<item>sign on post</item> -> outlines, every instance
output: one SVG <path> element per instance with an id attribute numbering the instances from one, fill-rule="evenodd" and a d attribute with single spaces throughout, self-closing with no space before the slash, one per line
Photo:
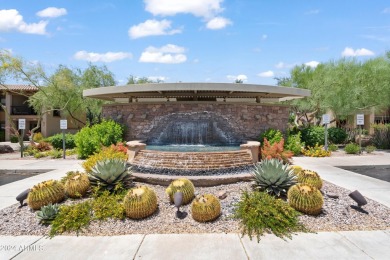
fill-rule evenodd
<path id="1" fill-rule="evenodd" d="M 357 114 L 357 125 L 359 126 L 360 125 L 364 125 L 364 114 Z"/>
<path id="2" fill-rule="evenodd" d="M 324 126 L 325 124 L 324 139 L 325 139 L 324 142 L 324 148 L 327 152 L 328 150 L 328 136 L 327 127 L 329 123 L 330 125 L 330 115 L 328 114 L 323 114 L 322 119 Z"/>
<path id="3" fill-rule="evenodd" d="M 328 114 L 323 114 L 322 117 L 323 124 L 330 124 L 330 115 Z"/>
<path id="4" fill-rule="evenodd" d="M 66 130 L 67 128 L 67 120 L 60 120 L 60 129 L 62 130 Z"/>
<path id="5" fill-rule="evenodd" d="M 26 124 L 26 119 L 18 119 L 18 125 L 20 130 L 25 130 Z"/>

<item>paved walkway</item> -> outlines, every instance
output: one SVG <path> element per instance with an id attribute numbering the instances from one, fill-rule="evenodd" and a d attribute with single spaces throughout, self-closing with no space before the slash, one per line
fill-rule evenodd
<path id="1" fill-rule="evenodd" d="M 255 238 L 252 242 L 246 237 L 242 238 L 237 234 L 159 234 L 92 237 L 86 237 L 60 236 L 50 239 L 40 236 L 0 236 L 0 259 L 169 259 L 390 259 L 390 230 L 375 231 L 321 232 L 317 234 L 300 234 L 293 236 L 292 240 L 285 241 L 272 235 L 263 236 L 258 244 Z M 294 159 L 295 163 L 310 169 L 318 171 L 324 179 L 343 187 L 353 190 L 358 189 L 363 195 L 380 202 L 390 207 L 390 183 L 378 180 L 334 167 L 336 165 L 381 165 L 390 164 L 390 153 L 379 153 L 375 156 L 370 155 L 351 157 L 318 158 L 298 157 Z M 81 169 L 81 161 L 75 160 L 2 160 L 0 155 L 0 169 L 14 170 L 33 169 L 52 169 L 52 171 L 6 185 L 0 186 L 0 209 L 16 203 L 15 198 L 21 191 L 41 181 L 53 178 L 59 179 L 68 171 Z"/>

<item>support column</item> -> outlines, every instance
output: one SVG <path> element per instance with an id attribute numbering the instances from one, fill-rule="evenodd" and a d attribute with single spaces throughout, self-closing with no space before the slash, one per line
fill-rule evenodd
<path id="1" fill-rule="evenodd" d="M 146 149 L 146 145 L 144 142 L 143 144 L 141 140 L 133 140 L 135 141 L 130 141 L 126 143 L 127 149 L 128 147 L 128 153 L 127 151 L 128 157 L 128 162 L 131 163 L 139 151 L 144 150 Z"/>
<path id="2" fill-rule="evenodd" d="M 260 142 L 256 141 L 249 141 L 245 144 L 240 145 L 240 150 L 249 150 L 247 151 L 251 154 L 253 163 L 257 163 L 258 161 L 260 145 Z"/>
<path id="3" fill-rule="evenodd" d="M 11 119 L 5 112 L 5 141 L 10 141 L 10 137 L 11 135 L 10 131 L 11 123 Z M 11 115 L 12 113 L 11 109 L 12 103 L 12 94 L 8 92 L 6 92 L 6 108 L 9 114 Z"/>

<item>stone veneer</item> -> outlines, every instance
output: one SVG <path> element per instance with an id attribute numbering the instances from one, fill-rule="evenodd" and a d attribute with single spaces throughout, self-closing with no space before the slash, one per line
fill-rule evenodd
<path id="1" fill-rule="evenodd" d="M 240 142 L 251 140 L 257 140 L 261 132 L 265 131 L 269 128 L 275 128 L 285 132 L 289 116 L 289 107 L 281 105 L 252 104 L 232 103 L 201 102 L 166 102 L 162 103 L 138 103 L 116 104 L 104 105 L 102 113 L 104 118 L 110 118 L 127 126 L 126 140 L 148 140 L 150 134 L 156 132 L 156 129 L 161 128 L 161 124 L 166 124 L 167 118 L 171 118 L 171 114 L 176 114 L 191 118 L 191 114 L 210 116 L 219 122 L 221 121 L 226 122 L 226 131 L 233 131 L 232 135 L 238 137 Z"/>

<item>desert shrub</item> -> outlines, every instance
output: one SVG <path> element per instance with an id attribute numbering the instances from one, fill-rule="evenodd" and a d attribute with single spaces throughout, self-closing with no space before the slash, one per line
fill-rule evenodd
<path id="1" fill-rule="evenodd" d="M 372 141 L 374 146 L 381 149 L 390 149 L 390 124 L 375 124 L 373 125 L 372 125 L 374 129 L 374 132 Z"/>
<path id="2" fill-rule="evenodd" d="M 36 149 L 41 152 L 46 151 L 52 150 L 51 149 L 51 147 L 49 143 L 42 141 L 40 142 L 36 145 Z"/>
<path id="3" fill-rule="evenodd" d="M 10 138 L 10 142 L 13 143 L 18 143 L 19 141 L 18 137 L 14 135 L 13 134 Z"/>
<path id="4" fill-rule="evenodd" d="M 350 143 L 346 145 L 344 149 L 347 154 L 357 154 L 361 152 L 361 149 L 359 145 L 354 143 Z"/>
<path id="5" fill-rule="evenodd" d="M 33 141 L 35 142 L 39 142 L 44 140 L 42 139 L 44 139 L 42 134 L 39 132 L 37 134 L 36 132 L 33 136 Z"/>
<path id="6" fill-rule="evenodd" d="M 75 205 L 65 205 L 61 206 L 58 214 L 52 222 L 51 229 L 48 236 L 52 237 L 58 234 L 68 231 L 74 231 L 78 234 L 82 228 L 88 226 L 91 220 L 91 204 L 88 200 L 86 202 L 74 204 Z"/>
<path id="7" fill-rule="evenodd" d="M 266 138 L 264 140 L 263 148 L 261 148 L 261 153 L 262 159 L 270 159 L 275 158 L 284 162 L 285 163 L 289 163 L 289 159 L 292 157 L 293 153 L 290 151 L 284 150 L 284 138 L 283 140 L 282 138 L 280 142 L 277 142 L 272 145 L 270 144 Z"/>
<path id="8" fill-rule="evenodd" d="M 302 150 L 305 146 L 305 143 L 301 141 L 301 133 L 299 132 L 296 134 L 290 134 L 287 139 L 287 142 L 285 146 L 286 150 L 292 151 L 294 155 L 300 155 Z"/>
<path id="9" fill-rule="evenodd" d="M 76 149 L 67 149 L 66 152 L 66 156 L 74 155 L 78 153 L 77 152 Z"/>
<path id="10" fill-rule="evenodd" d="M 92 202 L 92 207 L 94 215 L 94 218 L 101 220 L 105 220 L 109 218 L 122 219 L 126 218 L 125 217 L 125 210 L 123 204 L 120 202 L 123 200 L 123 196 L 121 195 L 114 194 L 110 194 L 110 192 L 106 190 L 99 195 L 101 196 L 96 197 Z"/>
<path id="11" fill-rule="evenodd" d="M 48 152 L 48 156 L 49 156 L 54 159 L 61 158 L 62 158 L 63 155 L 63 151 L 62 150 L 54 149 Z"/>
<path id="12" fill-rule="evenodd" d="M 111 120 L 107 121 L 103 121 L 101 124 L 96 124 L 91 127 L 88 126 L 83 128 L 76 134 L 75 139 L 76 147 L 78 154 L 80 158 L 86 158 L 91 155 L 95 153 L 100 151 L 102 147 L 106 146 L 110 146 L 111 144 L 115 144 L 122 141 L 123 127 L 119 124 Z"/>
<path id="13" fill-rule="evenodd" d="M 314 147 L 310 147 L 310 146 L 303 150 L 303 155 L 311 157 L 327 157 L 331 155 L 331 151 L 326 151 L 323 147 L 323 145 L 318 145 L 317 143 Z"/>
<path id="14" fill-rule="evenodd" d="M 41 152 L 37 151 L 37 152 L 33 154 L 34 158 L 38 159 L 41 158 L 49 156 L 48 155 L 48 153 L 46 152 Z"/>
<path id="15" fill-rule="evenodd" d="M 285 202 L 281 199 L 277 199 L 263 192 L 257 192 L 259 191 L 252 192 L 244 191 L 241 196 L 240 200 L 236 206 L 234 217 L 240 220 L 240 225 L 242 229 L 242 235 L 247 234 L 252 240 L 252 236 L 256 236 L 259 242 L 260 240 L 260 236 L 264 233 L 273 233 L 277 236 L 282 238 L 286 237 L 291 238 L 292 232 L 307 231 L 303 225 L 299 223 L 298 217 L 300 214 L 292 208 Z"/>
<path id="16" fill-rule="evenodd" d="M 333 143 L 334 144 L 341 144 L 345 142 L 348 136 L 347 132 L 344 129 L 335 127 L 332 127 L 328 129 L 328 138 L 329 142 Z"/>
<path id="17" fill-rule="evenodd" d="M 331 144 L 329 145 L 328 146 L 328 150 L 332 152 L 335 151 L 339 150 L 338 149 L 338 146 L 335 144 Z"/>
<path id="18" fill-rule="evenodd" d="M 116 148 L 116 146 L 112 146 L 107 148 L 107 147 L 104 148 L 99 152 L 91 156 L 86 160 L 84 161 L 82 165 L 86 172 L 90 173 L 92 169 L 96 164 L 97 162 L 102 160 L 105 159 L 112 159 L 116 158 L 120 159 L 127 160 L 127 152 L 125 153 L 121 150 Z"/>
<path id="19" fill-rule="evenodd" d="M 48 141 L 52 144 L 53 148 L 58 149 L 62 149 L 63 147 L 63 134 L 61 133 L 59 133 L 48 138 Z M 67 149 L 71 149 L 75 148 L 76 144 L 75 143 L 75 139 L 73 134 L 68 133 L 66 134 L 65 135 L 65 148 Z"/>
<path id="20" fill-rule="evenodd" d="M 365 151 L 368 153 L 372 153 L 372 152 L 376 151 L 376 147 L 372 145 L 368 145 L 370 146 L 365 147 Z"/>
<path id="21" fill-rule="evenodd" d="M 320 126 L 309 126 L 311 127 L 303 128 L 301 131 L 301 138 L 302 142 L 304 142 L 306 146 L 314 146 L 317 144 L 323 145 L 325 136 L 324 133 L 324 128 Z"/>
<path id="22" fill-rule="evenodd" d="M 277 142 L 280 142 L 283 137 L 282 133 L 278 130 L 276 129 L 270 128 L 260 135 L 260 139 L 258 140 L 262 143 L 266 137 L 267 141 L 268 140 L 271 145 Z"/>
<path id="23" fill-rule="evenodd" d="M 31 145 L 28 145 L 24 150 L 24 155 L 33 156 L 34 156 L 34 154 L 38 152 L 38 151 L 35 146 Z"/>

